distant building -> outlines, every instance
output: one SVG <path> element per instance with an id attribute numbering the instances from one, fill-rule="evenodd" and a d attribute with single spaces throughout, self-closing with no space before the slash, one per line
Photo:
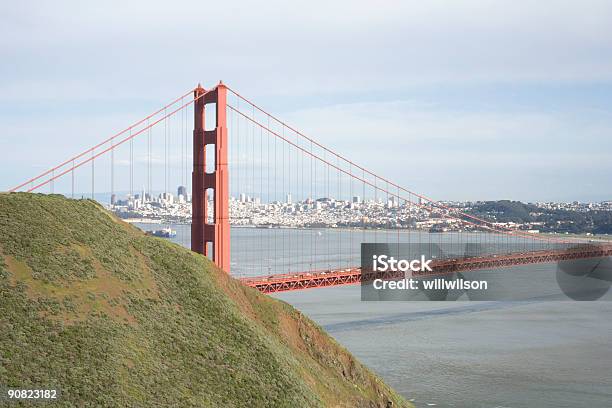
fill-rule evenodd
<path id="1" fill-rule="evenodd" d="M 287 194 L 286 199 L 286 203 L 288 204 L 292 204 L 292 196 L 291 194 Z"/>
<path id="2" fill-rule="evenodd" d="M 167 193 L 165 192 L 160 194 L 160 201 L 161 201 L 168 204 L 173 204 L 174 200 L 174 196 L 170 193 Z"/>
<path id="3" fill-rule="evenodd" d="M 352 198 L 352 202 L 356 204 L 360 204 L 361 203 L 361 199 L 360 196 L 353 196 Z"/>
<path id="4" fill-rule="evenodd" d="M 178 186 L 177 192 L 177 196 L 181 196 L 181 195 L 185 197 L 187 196 L 187 190 L 185 186 Z"/>
<path id="5" fill-rule="evenodd" d="M 116 194 L 112 194 L 111 197 L 110 201 L 111 205 L 115 206 L 117 202 L 117 198 Z"/>

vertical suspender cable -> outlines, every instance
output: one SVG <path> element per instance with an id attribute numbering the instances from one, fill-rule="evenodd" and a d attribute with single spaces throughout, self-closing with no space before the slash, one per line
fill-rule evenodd
<path id="1" fill-rule="evenodd" d="M 130 181 L 129 179 L 130 196 L 134 196 L 133 182 L 134 180 L 134 153 L 133 140 L 134 139 L 130 138 L 130 148 L 129 155 L 130 153 L 129 166 L 129 173 Z M 132 130 L 130 127 L 129 133 L 130 137 L 132 133 Z"/>
<path id="2" fill-rule="evenodd" d="M 180 123 L 181 129 L 179 133 L 181 140 L 181 185 L 186 187 L 186 181 L 185 176 L 186 172 L 185 167 L 186 169 L 186 147 L 184 135 L 185 131 L 185 117 L 186 111 L 182 109 L 181 116 L 181 125 Z M 183 98 L 181 98 L 181 106 L 183 103 Z"/>
<path id="3" fill-rule="evenodd" d="M 263 206 L 263 168 L 263 128 L 260 127 L 259 138 L 259 188 L 259 208 L 261 209 Z M 262 225 L 259 225 L 260 236 L 259 238 L 260 250 L 258 256 L 260 260 L 260 269 L 257 274 L 262 274 L 264 269 L 263 253 L 264 247 L 264 241 Z"/>
<path id="4" fill-rule="evenodd" d="M 92 200 L 94 199 L 95 187 L 94 175 L 95 169 L 95 165 L 94 167 L 95 161 L 95 157 L 93 149 L 92 151 L 92 157 L 91 164 L 92 162 L 91 171 L 91 196 Z"/>
<path id="5" fill-rule="evenodd" d="M 115 137 L 111 138 L 111 186 L 111 202 L 113 196 L 115 192 L 114 187 L 114 142 L 114 138 Z"/>
<path id="6" fill-rule="evenodd" d="M 75 162 L 76 161 L 72 160 L 72 164 L 71 179 L 71 198 L 75 199 L 74 198 L 75 183 L 74 176 Z"/>
<path id="7" fill-rule="evenodd" d="M 164 120 L 164 195 L 169 192 L 168 191 L 168 139 L 167 124 L 167 120 L 168 119 Z M 164 110 L 164 114 L 166 115 L 166 110 Z"/>
<path id="8" fill-rule="evenodd" d="M 267 169 L 267 196 L 266 200 L 268 207 L 271 203 L 270 184 L 270 176 L 271 178 L 270 169 L 270 163 L 273 163 L 270 159 L 270 117 L 268 114 L 267 117 L 267 160 L 266 162 L 268 166 Z M 268 268 L 268 273 L 271 273 L 272 262 L 270 254 L 271 248 L 271 234 L 267 234 L 268 236 L 267 250 L 268 250 L 267 256 L 269 265 Z"/>

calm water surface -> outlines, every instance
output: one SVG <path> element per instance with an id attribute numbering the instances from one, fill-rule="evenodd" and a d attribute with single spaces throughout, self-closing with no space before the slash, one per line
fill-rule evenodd
<path id="1" fill-rule="evenodd" d="M 361 302 L 359 286 L 347 286 L 285 293 L 274 296 L 293 305 L 321 325 L 336 339 L 400 393 L 420 407 L 463 407 L 467 408 L 520 407 L 594 407 L 612 408 L 612 302 L 553 302 L 549 301 L 507 302 Z M 299 259 L 302 267 L 325 267 L 330 263 L 354 263 L 358 256 L 358 246 L 361 241 L 374 242 L 392 241 L 389 234 L 382 232 L 352 233 L 325 230 L 291 231 L 244 229 L 232 229 L 232 249 L 241 248 L 233 252 L 232 269 L 240 275 L 285 271 L 292 257 Z M 189 226 L 174 225 L 177 232 L 176 242 L 189 246 Z M 144 229 L 157 229 L 159 225 L 138 225 Z M 251 268 L 239 268 L 239 263 L 251 263 Z M 318 255 L 300 255 L 308 250 L 314 253 L 315 248 Z M 544 264 L 531 269 L 553 268 Z M 284 256 L 274 257 L 282 247 Z M 391 235 L 392 239 L 408 240 Z"/>

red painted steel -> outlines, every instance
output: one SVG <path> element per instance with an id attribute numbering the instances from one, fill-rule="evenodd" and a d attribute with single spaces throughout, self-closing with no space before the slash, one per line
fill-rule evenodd
<path id="1" fill-rule="evenodd" d="M 193 194 L 192 251 L 212 256 L 213 261 L 222 269 L 230 273 L 230 240 L 229 207 L 227 109 L 231 109 L 255 125 L 284 141 L 297 150 L 318 160 L 327 165 L 328 169 L 334 169 L 379 191 L 405 200 L 418 207 L 425 208 L 421 203 L 412 203 L 411 196 L 422 198 L 431 204 L 450 213 L 451 208 L 403 188 L 361 167 L 344 157 L 326 148 L 263 110 L 223 84 L 223 82 L 207 92 L 199 85 L 194 91 L 194 98 L 182 105 L 184 95 L 108 139 L 16 187 L 10 191 L 17 190 L 29 184 L 37 183 L 26 191 L 34 191 L 105 154 L 150 129 L 193 103 L 194 108 L 193 155 Z M 612 245 L 607 244 L 599 246 L 588 245 L 562 250 L 550 250 L 435 261 L 433 274 L 442 274 L 481 269 L 500 268 L 513 266 L 573 259 L 607 256 L 612 256 Z M 346 269 L 309 272 L 241 279 L 244 283 L 267 293 L 271 292 L 358 283 L 365 279 L 373 278 L 371 273 L 365 273 L 356 267 Z M 285 137 L 252 117 L 227 104 L 228 90 L 256 109 L 308 141 L 340 160 L 350 164 L 349 171 L 332 162 L 318 156 L 298 143 Z M 568 242 L 562 239 L 538 237 L 524 232 L 504 227 L 500 228 L 491 222 L 459 211 L 456 215 L 470 219 L 451 217 L 460 221 L 495 233 L 536 240 Z M 215 104 L 216 124 L 213 130 L 207 131 L 205 125 L 205 111 L 213 103 Z M 212 223 L 208 219 L 208 198 L 206 192 L 210 190 L 214 191 Z M 214 158 L 206 156 L 206 145 L 214 145 Z M 206 173 L 207 160 L 214 160 L 214 172 Z M 181 101 L 181 106 L 166 114 L 166 110 Z M 376 179 L 387 183 L 387 189 L 376 184 Z M 362 177 L 352 172 L 353 167 L 364 173 Z M 373 183 L 365 178 L 366 173 L 376 178 Z M 400 190 L 408 194 L 408 198 L 399 196 Z M 396 193 L 388 189 L 389 185 L 398 189 Z M 450 218 L 450 214 L 442 213 L 441 217 Z M 147 125 L 138 129 L 134 128 L 143 124 L 147 121 Z M 116 140 L 128 131 L 129 135 Z M 164 115 L 160 118 L 155 118 L 163 111 Z M 210 253 L 208 244 L 212 244 L 212 253 Z M 103 148 L 110 141 L 110 147 Z M 384 276 L 391 279 L 398 276 Z"/>
<path id="2" fill-rule="evenodd" d="M 204 186 L 205 168 L 204 119 L 205 114 L 204 107 L 205 103 L 201 97 L 206 91 L 199 85 L 194 91 L 194 120 L 193 143 L 192 201 L 191 247 L 192 251 L 208 256 L 206 244 L 204 240 L 204 226 L 207 216 L 207 195 Z"/>
<path id="3" fill-rule="evenodd" d="M 192 250 L 207 256 L 211 255 L 215 264 L 226 272 L 230 273 L 230 236 L 229 213 L 229 190 L 227 152 L 228 148 L 227 135 L 226 106 L 227 88 L 221 83 L 215 88 L 207 92 L 199 85 L 194 91 L 194 130 L 193 135 L 192 212 L 191 245 Z M 205 114 L 206 106 L 215 103 L 216 115 L 216 122 L 215 129 L 209 131 L 205 130 Z M 208 189 L 214 191 L 213 212 L 213 223 L 208 222 Z M 215 158 L 206 158 L 206 145 L 215 145 Z M 215 167 L 213 173 L 206 173 L 206 166 L 207 160 L 214 159 Z M 212 254 L 208 253 L 208 243 L 212 243 Z"/>
<path id="4" fill-rule="evenodd" d="M 335 157 L 349 164 L 354 168 L 378 179 L 390 186 L 409 194 L 409 198 L 411 196 L 422 199 L 436 207 L 449 211 L 453 211 L 451 207 L 447 206 L 424 195 L 409 190 L 385 178 L 378 175 L 319 143 L 298 130 L 265 110 L 233 89 L 228 87 L 228 90 L 260 112 L 267 116 L 291 131 Z M 483 224 L 492 231 L 496 231 L 518 235 L 522 235 L 521 232 L 504 226 L 497 226 L 492 222 L 471 214 L 466 213 L 459 211 L 455 211 L 455 213 Z M 244 116 L 248 119 L 270 132 L 271 131 L 248 116 Z M 405 197 L 399 197 L 399 194 L 387 191 L 386 193 L 399 198 L 406 199 Z M 350 177 L 356 178 L 366 183 L 365 179 L 349 173 Z M 422 208 L 426 206 L 417 203 L 412 203 Z M 556 240 L 562 243 L 563 240 Z M 468 224 L 474 224 L 472 221 Z M 290 142 L 282 137 L 285 141 Z M 230 105 L 230 109 L 234 109 Z M 243 115 L 241 112 L 237 112 Z"/>
<path id="5" fill-rule="evenodd" d="M 153 128 L 156 125 L 173 116 L 191 104 L 197 101 L 197 99 L 193 99 L 188 102 L 171 111 L 160 118 L 141 128 L 137 131 L 115 142 L 108 147 L 94 154 L 93 151 L 98 147 L 106 144 L 106 140 L 74 157 L 74 159 L 81 158 L 87 153 L 92 153 L 92 155 L 82 160 L 62 171 L 27 189 L 26 192 L 33 192 L 75 170 L 88 163 L 89 163 L 102 156 L 128 141 L 132 140 L 146 131 Z M 23 186 L 41 178 L 63 167 L 67 162 L 55 167 L 31 179 L 27 182 L 20 185 Z M 131 129 L 131 127 L 121 132 L 116 134 L 113 138 L 125 133 Z M 172 105 L 167 106 L 150 115 L 149 118 Z M 9 192 L 13 192 L 21 187 L 16 187 Z M 142 121 L 137 122 L 139 125 Z M 107 141 L 111 140 L 112 138 L 107 139 Z"/>
<path id="6" fill-rule="evenodd" d="M 88 149 L 72 157 L 42 173 L 10 189 L 9 192 L 14 192 L 29 184 L 34 182 L 45 176 L 50 174 L 68 165 L 101 147 L 128 132 L 152 118 L 165 111 L 189 95 L 192 91 L 190 91 L 182 95 L 166 105 L 126 128 Z M 62 175 L 51 178 L 43 183 L 38 184 L 36 188 L 41 187 L 58 178 Z M 170 114 L 163 117 L 163 120 L 177 112 L 175 111 Z M 152 127 L 154 125 L 149 125 L 146 129 L 142 129 L 141 132 Z M 179 110 L 183 109 L 187 104 L 180 106 Z M 128 140 L 138 135 L 136 134 L 131 136 Z M 106 149 L 102 154 L 106 153 L 109 149 Z M 35 190 L 35 188 L 28 190 L 29 191 Z M 74 168 L 69 168 L 70 172 Z M 112 148 L 116 147 L 115 144 Z"/>
<path id="7" fill-rule="evenodd" d="M 297 149 L 297 150 L 326 164 L 328 167 L 338 171 L 373 188 L 389 195 L 406 201 L 410 201 L 410 197 L 402 196 L 394 192 L 376 185 L 375 182 L 371 182 L 360 176 L 353 174 L 331 162 L 314 154 L 305 147 L 298 144 L 244 113 L 229 104 L 228 108 L 248 121 L 258 126 L 270 134 L 276 137 Z M 563 243 L 571 242 L 554 237 L 542 237 L 518 230 L 514 230 L 503 227 L 504 228 L 493 227 L 491 222 L 485 221 L 488 225 L 478 225 L 477 223 L 446 214 L 442 213 L 441 216 L 447 219 L 457 219 L 466 224 L 487 230 L 494 234 L 523 237 L 533 240 Z M 425 204 L 413 203 L 412 205 L 422 208 L 426 208 Z M 464 213 L 460 212 L 457 214 L 466 216 L 469 218 L 476 218 Z"/>
<path id="8" fill-rule="evenodd" d="M 582 247 L 556 250 L 547 250 L 518 253 L 473 257 L 457 259 L 449 259 L 434 261 L 430 264 L 433 271 L 425 274 L 413 274 L 417 276 L 435 276 L 475 270 L 493 269 L 524 265 L 580 259 L 612 256 L 612 245 L 586 245 Z M 270 293 L 315 288 L 361 283 L 362 281 L 370 281 L 377 278 L 386 279 L 396 279 L 405 277 L 402 272 L 362 272 L 360 267 L 353 267 L 344 269 L 277 275 L 242 278 L 241 281 L 248 286 L 253 287 L 264 293 Z"/>

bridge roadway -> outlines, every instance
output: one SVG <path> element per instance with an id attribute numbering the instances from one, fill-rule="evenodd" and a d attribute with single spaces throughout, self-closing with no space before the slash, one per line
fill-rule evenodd
<path id="1" fill-rule="evenodd" d="M 525 252 L 450 259 L 433 260 L 430 265 L 432 271 L 425 273 L 412 273 L 416 277 L 442 275 L 477 270 L 504 268 L 516 266 L 591 258 L 595 258 L 612 256 L 612 244 L 587 244 L 565 249 L 543 250 Z M 363 274 L 359 266 L 342 269 L 324 270 L 243 278 L 239 279 L 246 285 L 255 288 L 264 293 L 269 293 L 362 283 L 362 281 L 371 281 L 377 278 L 388 279 L 400 279 L 404 277 L 404 272 L 378 272 L 368 271 Z"/>

